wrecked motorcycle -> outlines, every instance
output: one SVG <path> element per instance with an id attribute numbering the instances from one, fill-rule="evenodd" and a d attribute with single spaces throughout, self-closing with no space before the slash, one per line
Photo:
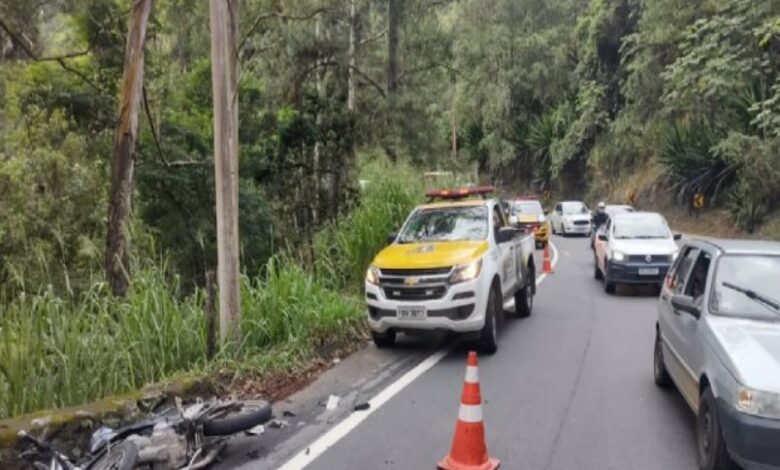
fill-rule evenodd
<path id="1" fill-rule="evenodd" d="M 185 408 L 178 401 L 175 407 L 144 421 L 115 430 L 102 428 L 93 434 L 89 454 L 77 462 L 57 450 L 47 442 L 37 439 L 25 432 L 20 433 L 21 440 L 31 445 L 31 449 L 22 455 L 38 470 L 122 470 L 145 469 L 156 470 L 185 469 L 192 470 L 205 468 L 215 460 L 224 448 L 228 436 L 250 430 L 272 419 L 271 405 L 263 401 L 212 401 L 198 402 Z"/>

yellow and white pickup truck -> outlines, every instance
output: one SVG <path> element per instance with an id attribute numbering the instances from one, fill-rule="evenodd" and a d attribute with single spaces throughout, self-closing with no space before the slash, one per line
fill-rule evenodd
<path id="1" fill-rule="evenodd" d="M 398 332 L 411 333 L 428 330 L 444 330 L 466 335 L 480 341 L 482 351 L 492 353 L 497 350 L 497 330 L 504 317 L 504 307 L 514 300 L 516 316 L 527 316 L 531 314 L 536 287 L 535 279 L 534 238 L 509 225 L 498 199 L 487 197 L 494 189 L 489 187 L 473 187 L 454 191 L 432 191 L 425 194 L 431 201 L 414 209 L 398 233 L 390 236 L 391 243 L 376 256 L 367 272 L 365 285 L 368 319 L 374 342 L 379 347 L 392 346 Z"/>

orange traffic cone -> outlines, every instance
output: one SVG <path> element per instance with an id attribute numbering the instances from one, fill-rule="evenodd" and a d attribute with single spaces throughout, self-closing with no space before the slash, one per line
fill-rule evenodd
<path id="1" fill-rule="evenodd" d="M 549 244 L 546 244 L 544 249 L 543 260 L 543 273 L 549 274 L 553 272 L 550 252 L 549 249 Z"/>
<path id="2" fill-rule="evenodd" d="M 485 441 L 480 388 L 478 378 L 477 355 L 474 351 L 469 353 L 466 373 L 460 408 L 451 450 L 448 456 L 438 463 L 438 470 L 497 470 L 500 465 L 499 459 L 489 458 Z"/>

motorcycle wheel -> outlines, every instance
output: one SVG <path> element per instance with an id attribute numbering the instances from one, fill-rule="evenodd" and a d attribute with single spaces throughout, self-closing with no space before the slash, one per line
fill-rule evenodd
<path id="1" fill-rule="evenodd" d="M 272 417 L 272 410 L 270 405 L 266 402 L 259 402 L 242 408 L 234 412 L 218 418 L 209 419 L 203 422 L 203 434 L 206 436 L 226 436 L 242 432 L 269 421 Z"/>
<path id="2" fill-rule="evenodd" d="M 124 441 L 104 449 L 101 456 L 86 467 L 87 470 L 133 470 L 138 462 L 138 447 L 132 442 L 128 441 Z"/>

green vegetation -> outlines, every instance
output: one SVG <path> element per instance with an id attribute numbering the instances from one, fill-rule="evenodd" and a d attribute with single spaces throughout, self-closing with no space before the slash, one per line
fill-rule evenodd
<path id="1" fill-rule="evenodd" d="M 329 269 L 316 275 L 288 254 L 281 254 L 269 261 L 261 277 L 242 277 L 242 339 L 240 345 L 226 345 L 210 363 L 206 355 L 206 320 L 204 291 L 200 290 L 185 296 L 176 290 L 177 283 L 165 274 L 168 270 L 165 265 L 150 265 L 134 275 L 131 294 L 124 301 L 110 296 L 102 283 L 77 296 L 58 296 L 49 291 L 31 295 L 25 293 L 0 302 L 0 419 L 46 407 L 72 405 L 113 394 L 131 391 L 181 372 L 235 371 L 250 370 L 255 374 L 264 370 L 296 371 L 322 347 L 362 337 L 362 303 L 360 297 L 342 295 L 342 289 L 357 290 L 370 259 L 382 245 L 393 222 L 399 223 L 420 194 L 410 169 L 406 169 L 407 180 L 378 181 L 369 185 L 365 194 L 357 199 L 354 209 L 322 233 L 322 240 L 334 240 L 333 251 L 323 249 L 323 265 Z M 381 168 L 366 173 L 379 177 Z"/>

